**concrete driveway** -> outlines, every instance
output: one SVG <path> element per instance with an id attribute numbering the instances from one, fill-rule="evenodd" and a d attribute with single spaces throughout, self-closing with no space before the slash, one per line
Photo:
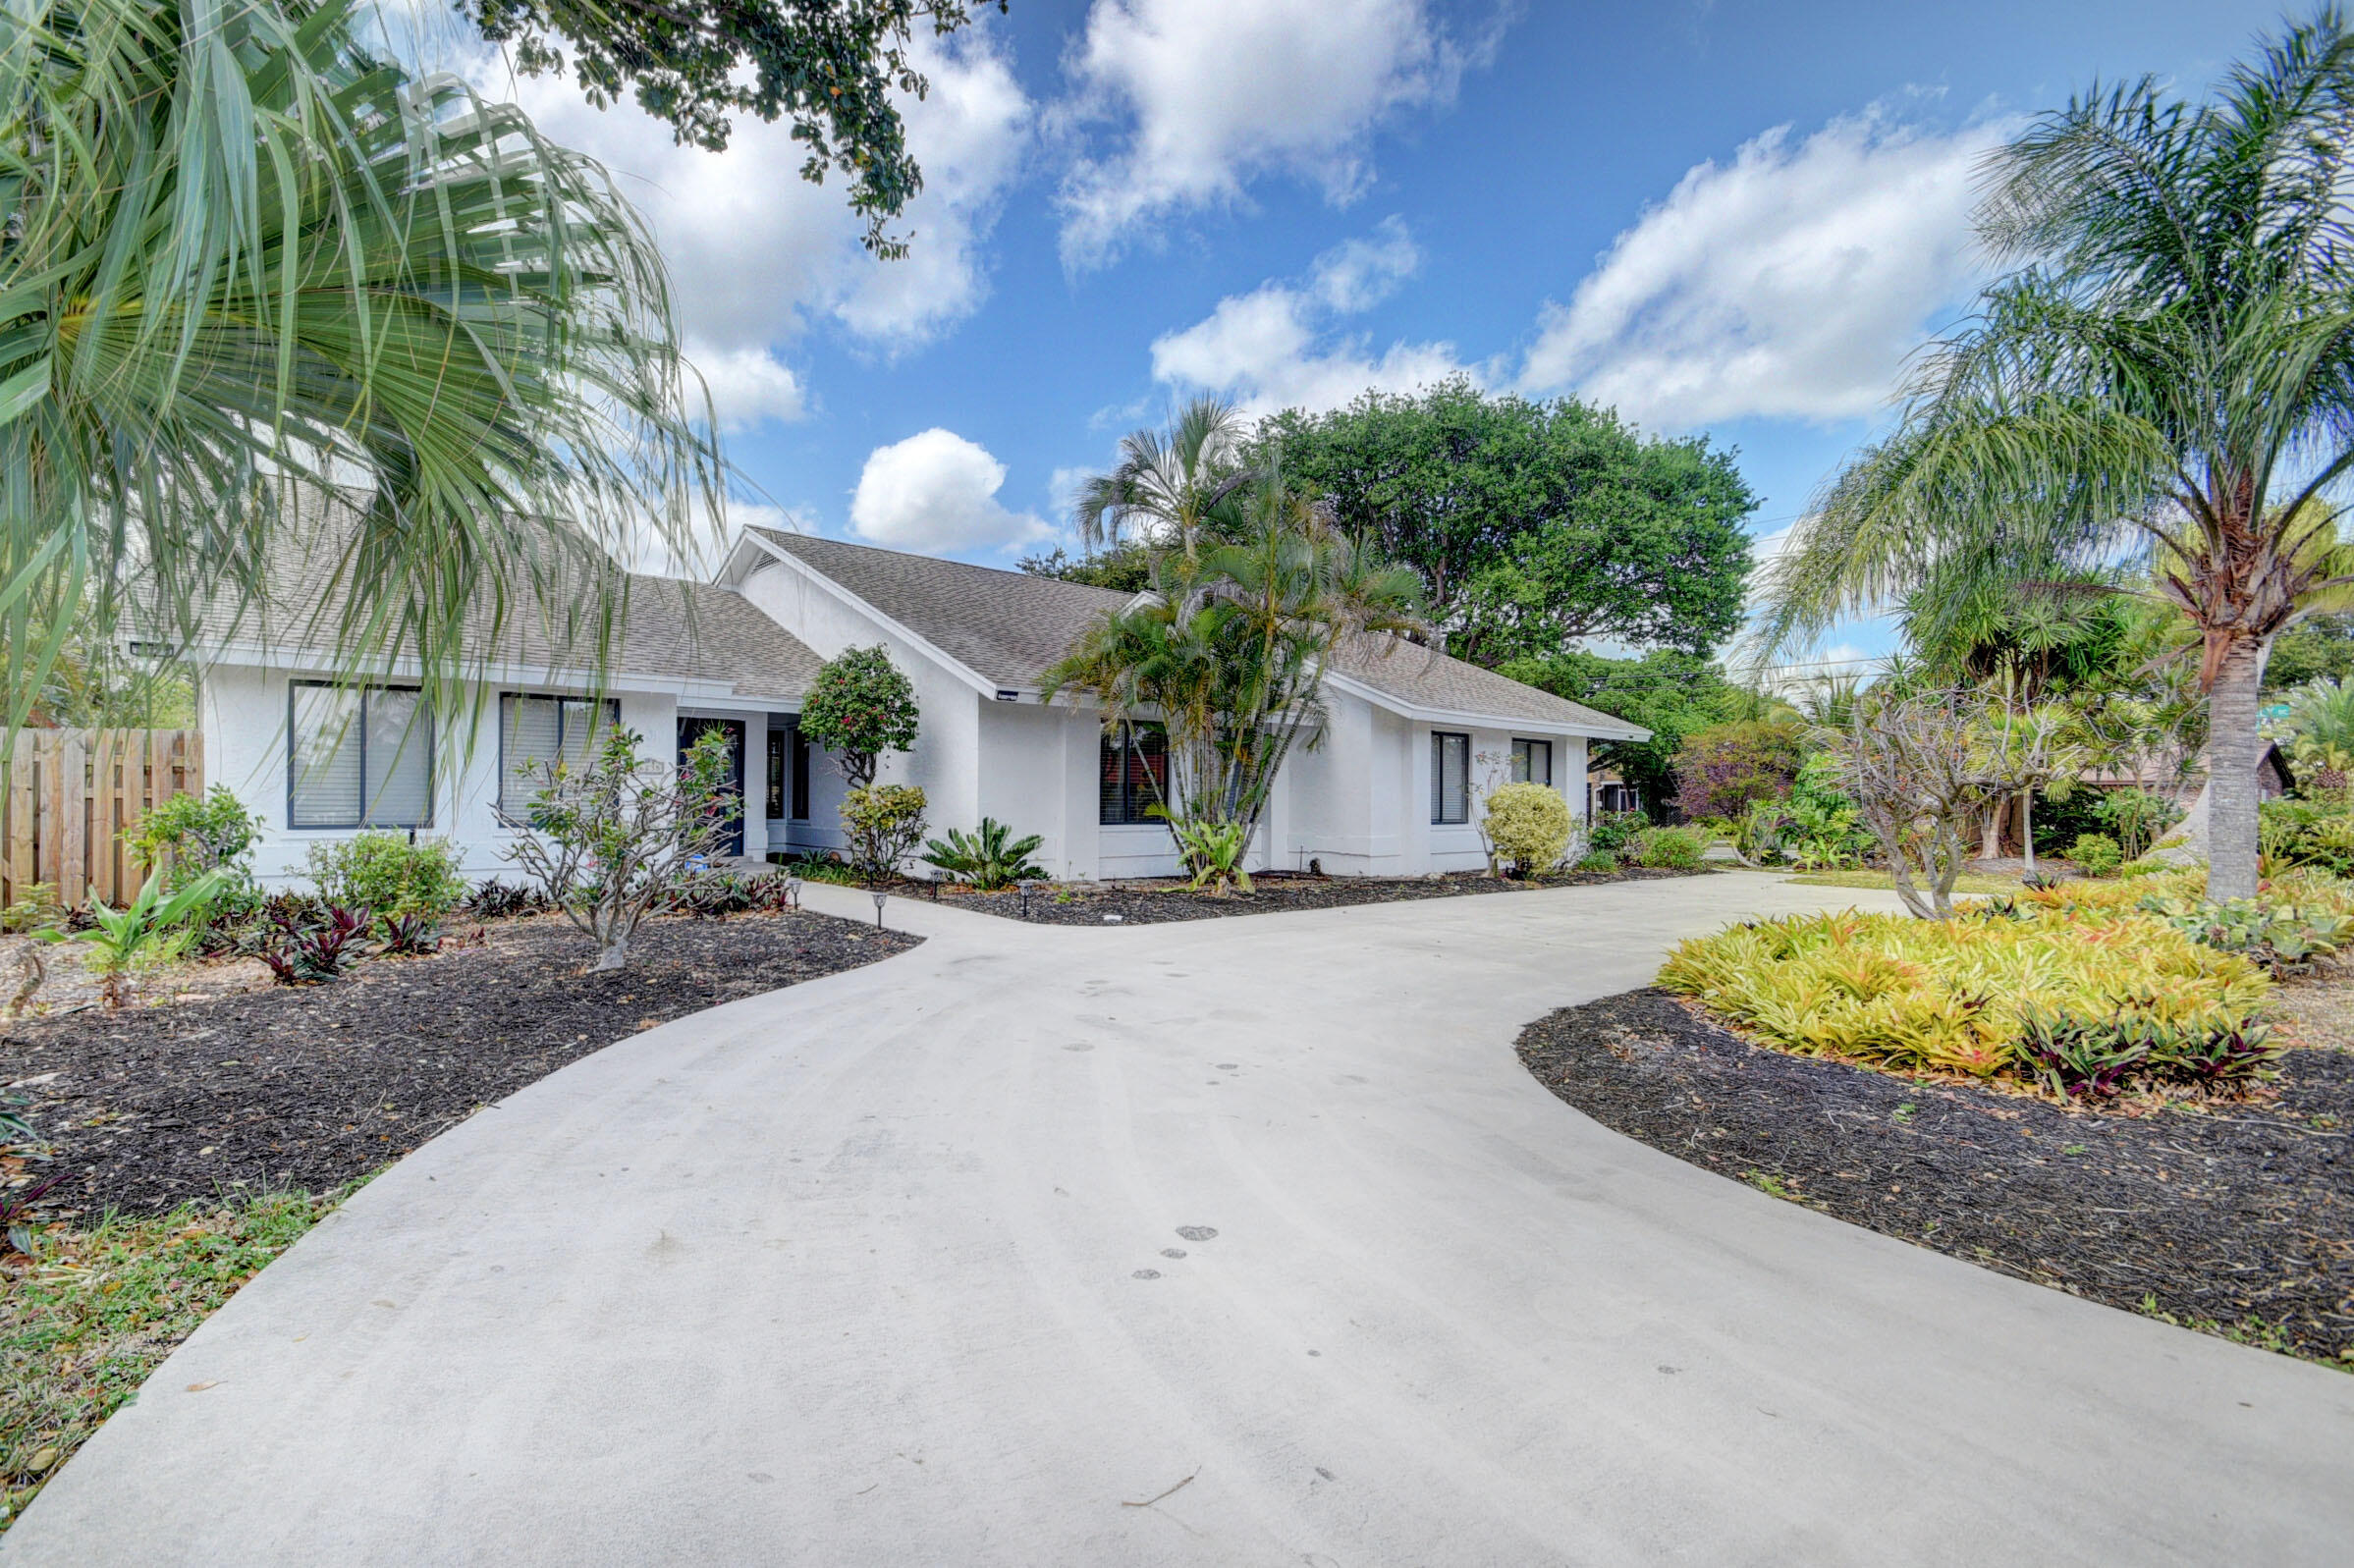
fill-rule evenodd
<path id="1" fill-rule="evenodd" d="M 1551 1008 L 1644 983 L 1670 940 L 1737 916 L 1853 899 L 1746 875 L 1109 931 L 1034 928 L 894 901 L 892 918 L 932 937 L 912 954 L 650 1031 L 567 1069 L 438 1140 L 362 1192 L 201 1329 L 0 1540 L 5 1564 L 2343 1564 L 2354 1537 L 2354 1379 L 2034 1288 L 1776 1201 L 1598 1129 L 1530 1080 L 1510 1050 L 1519 1025 Z"/>

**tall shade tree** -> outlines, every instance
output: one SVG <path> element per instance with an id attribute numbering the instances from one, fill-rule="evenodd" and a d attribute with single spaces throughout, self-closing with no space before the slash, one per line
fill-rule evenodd
<path id="1" fill-rule="evenodd" d="M 1741 625 L 1751 547 L 1741 523 L 1757 504 L 1728 451 L 1712 449 L 1705 438 L 1662 440 L 1645 437 L 1612 413 L 1566 399 L 1546 403 L 1487 394 L 1459 377 L 1411 395 L 1368 392 L 1343 408 L 1318 414 L 1289 410 L 1260 424 L 1254 443 L 1261 453 L 1281 448 L 1286 468 L 1324 496 L 1341 527 L 1421 575 L 1430 612 L 1457 655 L 1493 667 L 1514 657 L 1546 658 L 1592 636 L 1705 656 Z"/>
<path id="2" fill-rule="evenodd" d="M 1895 434 L 1859 455 L 1829 487 L 1773 574 L 1764 641 L 1782 647 L 1818 634 L 1841 615 L 1897 598 L 1933 576 L 2022 581 L 2056 560 L 2146 567 L 2153 589 L 2195 626 L 2210 715 L 2207 837 L 2214 897 L 2251 896 L 2257 890 L 2258 691 L 2272 639 L 2346 585 L 2335 500 L 2354 460 L 2354 37 L 2331 9 L 2268 42 L 2202 105 L 2168 98 L 2154 80 L 2090 93 L 2042 118 L 1991 162 L 1980 230 L 1995 254 L 2025 265 L 1985 293 L 1974 322 L 1922 358 Z"/>
<path id="3" fill-rule="evenodd" d="M 1166 430 L 1140 429 L 1122 439 L 1119 461 L 1110 471 L 1083 478 L 1072 503 L 1072 518 L 1082 547 L 1092 553 L 1115 550 L 1125 541 L 1196 551 L 1202 533 L 1232 498 L 1256 481 L 1259 469 L 1245 460 L 1240 448 L 1246 431 L 1233 406 L 1222 400 L 1200 397 L 1177 409 Z"/>
<path id="4" fill-rule="evenodd" d="M 644 111 L 671 126 L 678 139 L 718 151 L 727 145 L 737 114 L 791 122 L 793 137 L 807 148 L 801 177 L 819 184 L 830 170 L 849 181 L 849 206 L 866 220 L 866 246 L 885 258 L 903 255 L 907 242 L 888 236 L 886 226 L 922 188 L 921 172 L 907 148 L 897 96 L 923 97 L 929 84 L 908 54 L 920 31 L 944 36 L 969 25 L 975 12 L 1006 9 L 1006 0 L 713 0 L 683 6 L 662 0 L 456 0 L 488 39 L 512 45 L 516 66 L 527 74 L 562 72 L 569 58 L 577 83 L 593 104 L 605 108 L 630 89 Z"/>
<path id="5" fill-rule="evenodd" d="M 142 637 L 185 641 L 202 614 L 253 606 L 276 560 L 301 556 L 314 618 L 354 664 L 410 655 L 448 707 L 473 642 L 534 617 L 555 641 L 602 661 L 624 593 L 611 556 L 654 542 L 684 550 L 720 497 L 706 403 L 679 351 L 664 270 L 650 238 L 599 165 L 543 139 L 515 108 L 483 104 L 453 80 L 413 80 L 364 47 L 352 0 L 224 7 L 215 0 L 31 0 L 0 16 L 0 649 L 12 735 L 71 632 L 102 642 L 137 601 Z M 349 527 L 293 536 L 332 485 Z"/>

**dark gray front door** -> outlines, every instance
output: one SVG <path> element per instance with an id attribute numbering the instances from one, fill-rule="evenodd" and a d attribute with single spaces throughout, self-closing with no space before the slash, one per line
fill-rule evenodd
<path id="1" fill-rule="evenodd" d="M 740 855 L 744 852 L 744 822 L 742 813 L 745 760 L 746 729 L 743 721 L 703 718 L 681 718 L 678 722 L 678 750 L 680 763 L 684 764 L 688 749 L 707 732 L 718 730 L 729 737 L 729 764 L 728 784 L 738 808 L 726 853 Z"/>

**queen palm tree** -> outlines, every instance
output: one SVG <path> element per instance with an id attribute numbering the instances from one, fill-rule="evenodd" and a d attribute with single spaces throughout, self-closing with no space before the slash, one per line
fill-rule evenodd
<path id="1" fill-rule="evenodd" d="M 1166 431 L 1140 429 L 1122 438 L 1120 460 L 1110 471 L 1083 479 L 1073 504 L 1073 519 L 1082 547 L 1092 551 L 1119 544 L 1127 528 L 1138 528 L 1151 544 L 1176 545 L 1188 555 L 1196 549 L 1203 526 L 1226 501 L 1252 481 L 1253 470 L 1242 455 L 1243 423 L 1232 404 L 1208 397 L 1193 400 L 1177 412 Z"/>
<path id="2" fill-rule="evenodd" d="M 296 498 L 337 487 L 353 521 L 316 547 L 332 557 L 316 601 L 353 662 L 408 654 L 447 695 L 468 642 L 530 614 L 601 659 L 620 604 L 611 556 L 647 530 L 680 547 L 717 500 L 718 463 L 697 383 L 680 355 L 663 267 L 648 234 L 598 164 L 546 141 L 517 109 L 483 103 L 453 79 L 416 80 L 363 45 L 357 0 L 27 0 L 0 16 L 0 650 L 12 735 L 72 627 L 106 636 L 134 602 L 146 638 L 187 639 L 203 605 L 252 603 L 299 518 Z"/>
<path id="3" fill-rule="evenodd" d="M 1980 231 L 1995 254 L 2025 265 L 1984 293 L 1976 318 L 1918 363 L 1895 434 L 1859 454 L 1830 485 L 1770 579 L 1764 639 L 1777 648 L 1807 639 L 1846 613 L 1898 598 L 1933 577 L 2021 582 L 2052 565 L 2147 570 L 2151 593 L 2179 610 L 2199 634 L 2198 679 L 2210 702 L 2210 888 L 2217 898 L 2253 895 L 2257 880 L 2258 693 L 2266 649 L 2280 630 L 2347 581 L 2334 549 L 2341 492 L 2354 455 L 2354 35 L 2332 8 L 2268 42 L 2202 105 L 2168 98 L 2153 80 L 2090 93 L 2044 117 L 1991 161 Z"/>

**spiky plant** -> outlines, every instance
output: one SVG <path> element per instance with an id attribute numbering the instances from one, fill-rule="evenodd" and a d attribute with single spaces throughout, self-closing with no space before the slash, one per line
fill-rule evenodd
<path id="1" fill-rule="evenodd" d="M 354 660 L 413 655 L 435 696 L 453 697 L 469 615 L 492 635 L 528 614 L 597 657 L 610 637 L 623 584 L 607 558 L 648 528 L 681 548 L 719 487 L 704 400 L 680 355 L 664 270 L 648 233 L 597 163 L 545 140 L 517 108 L 482 102 L 454 78 L 415 79 L 369 49 L 356 0 L 28 0 L 0 16 L 0 664 L 14 733 L 72 628 L 102 642 L 136 601 L 143 637 L 182 642 L 193 632 L 200 604 L 251 605 L 301 495 L 340 486 L 352 522 L 325 545 L 324 628 Z"/>

